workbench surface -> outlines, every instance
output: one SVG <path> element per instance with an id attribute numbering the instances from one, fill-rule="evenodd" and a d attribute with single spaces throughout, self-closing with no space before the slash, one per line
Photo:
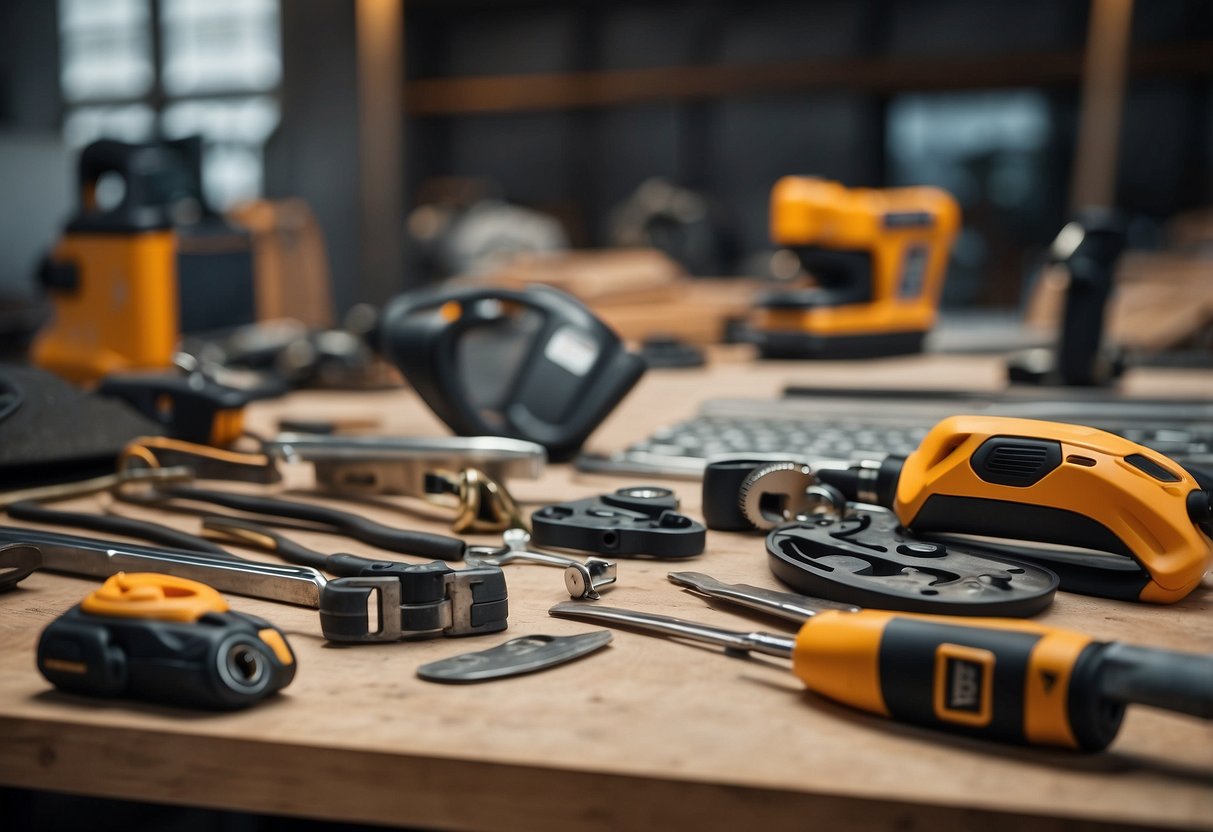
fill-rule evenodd
<path id="1" fill-rule="evenodd" d="M 419 827 L 543 830 L 648 828 L 777 829 L 1081 829 L 1151 826 L 1213 829 L 1213 726 L 1195 720 L 1134 707 L 1110 751 L 1093 755 L 1003 746 L 951 737 L 854 712 L 805 692 L 783 661 L 763 657 L 736 659 L 708 649 L 618 630 L 609 648 L 549 672 L 478 685 L 446 686 L 420 681 L 413 672 L 420 664 L 528 634 L 586 633 L 593 626 L 547 616 L 548 607 L 567 598 L 560 570 L 516 563 L 505 567 L 510 591 L 510 630 L 486 637 L 344 647 L 325 643 L 312 610 L 228 596 L 234 608 L 267 618 L 286 630 L 298 656 L 298 677 L 281 696 L 242 713 L 215 714 L 124 702 L 88 700 L 55 692 L 34 667 L 34 649 L 40 630 L 97 584 L 86 579 L 36 573 L 0 600 L 0 784 L 177 804 Z M 997 388 L 1002 365 L 993 358 L 932 356 L 853 363 L 750 363 L 723 355 L 707 370 L 651 371 L 590 442 L 596 448 L 615 448 L 693 413 L 707 396 L 776 396 L 785 384 Z M 711 605 L 665 581 L 667 571 L 692 568 L 726 581 L 777 587 L 768 570 L 761 536 L 709 532 L 707 553 L 683 562 L 620 560 L 618 583 L 604 594 L 604 603 L 685 617 L 726 627 L 781 630 L 779 621 Z M 1062 594 L 1039 620 L 1111 639 L 1186 650 L 1213 651 L 1213 579 L 1178 605 L 1158 607 Z M 411 391 L 300 394 L 254 407 L 250 426 L 268 433 L 278 417 L 377 416 L 387 432 L 438 435 L 444 431 Z M 584 497 L 642 481 L 580 474 L 554 465 L 540 481 L 515 483 L 515 496 L 531 505 Z M 1145 369 L 1127 379 L 1134 393 L 1213 396 L 1213 373 Z M 379 520 L 444 531 L 443 519 L 430 507 L 419 517 L 405 498 L 385 499 L 365 512 Z M 323 535 L 300 535 L 328 550 L 383 555 L 362 544 Z M 669 481 L 692 516 L 699 513 L 698 483 Z M 174 513 L 165 521 L 196 531 L 196 519 Z M 151 518 L 157 514 L 122 505 L 121 512 Z"/>

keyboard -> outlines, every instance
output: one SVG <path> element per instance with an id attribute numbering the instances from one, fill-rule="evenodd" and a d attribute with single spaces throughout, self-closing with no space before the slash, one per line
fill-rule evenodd
<path id="1" fill-rule="evenodd" d="M 896 391 L 847 391 L 792 388 L 779 400 L 717 399 L 706 401 L 694 418 L 660 428 L 645 439 L 611 454 L 582 454 L 575 462 L 580 470 L 606 473 L 698 478 L 708 458 L 730 455 L 793 457 L 819 462 L 827 460 L 845 461 L 885 454 L 909 454 L 933 426 L 945 417 L 963 413 L 1010 416 L 1083 424 L 1109 431 L 1156 450 L 1188 468 L 1213 468 L 1213 400 L 1124 399 L 1094 393 L 1084 397 L 1043 399 L 1012 393 L 977 395 L 944 391 L 912 394 Z"/>

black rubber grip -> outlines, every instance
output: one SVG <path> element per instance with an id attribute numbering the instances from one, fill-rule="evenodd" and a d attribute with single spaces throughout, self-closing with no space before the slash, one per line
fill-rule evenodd
<path id="1" fill-rule="evenodd" d="M 1028 674 L 1033 671 L 1032 652 L 1042 638 L 1041 634 L 898 618 L 888 623 L 880 642 L 879 657 L 881 692 L 891 717 L 898 720 L 939 729 L 1018 744 L 1029 744 L 1026 728 L 1028 702 L 1026 696 Z M 1088 645 L 1075 662 L 1066 701 L 1053 703 L 1056 716 L 1064 718 L 1080 748 L 1097 751 L 1107 746 L 1117 734 L 1124 708 L 1105 701 L 1099 690 L 1098 645 Z"/>
<path id="2" fill-rule="evenodd" d="M 742 484 L 751 472 L 762 466 L 770 464 L 771 460 L 740 459 L 711 462 L 705 466 L 702 489 L 702 511 L 706 528 L 719 531 L 752 531 L 755 527 L 743 514 L 740 507 L 739 492 Z"/>
<path id="3" fill-rule="evenodd" d="M 183 486 L 162 489 L 162 493 L 171 497 L 209 503 L 241 511 L 272 517 L 282 517 L 327 525 L 349 537 L 387 550 L 409 555 L 446 560 L 460 560 L 464 558 L 465 543 L 457 538 L 432 533 L 395 528 L 346 512 L 323 506 L 281 499 L 239 494 Z"/>
<path id="4" fill-rule="evenodd" d="M 20 501 L 8 505 L 7 512 L 12 518 L 42 523 L 67 526 L 110 534 L 117 534 L 136 538 L 180 550 L 205 553 L 232 559 L 239 558 L 207 539 L 156 523 L 118 516 L 92 514 L 51 509 L 32 501 Z"/>

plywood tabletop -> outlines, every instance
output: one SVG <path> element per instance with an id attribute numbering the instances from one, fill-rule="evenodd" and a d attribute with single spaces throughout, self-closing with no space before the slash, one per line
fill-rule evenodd
<path id="1" fill-rule="evenodd" d="M 560 570 L 516 563 L 505 567 L 510 591 L 510 629 L 492 636 L 344 647 L 324 642 L 312 610 L 229 596 L 233 608 L 265 617 L 286 630 L 300 661 L 296 681 L 276 699 L 238 714 L 210 714 L 157 706 L 87 700 L 54 692 L 34 667 L 34 646 L 42 628 L 96 584 L 84 579 L 37 573 L 0 599 L 0 784 L 172 803 L 419 827 L 507 829 L 728 828 L 975 828 L 1081 829 L 1149 826 L 1213 829 L 1213 730 L 1208 723 L 1132 708 L 1111 751 L 1094 755 L 1007 747 L 949 737 L 853 712 L 805 692 L 782 661 L 764 658 L 734 659 L 715 651 L 619 631 L 605 650 L 553 671 L 480 685 L 442 686 L 417 679 L 417 665 L 528 634 L 574 634 L 593 627 L 547 616 L 550 605 L 567 599 Z M 614 448 L 691 414 L 706 396 L 774 396 L 785 384 L 997 387 L 1002 371 L 992 358 L 929 357 L 850 364 L 755 364 L 722 354 L 709 370 L 651 372 L 591 441 L 598 448 Z M 778 622 L 710 605 L 667 582 L 666 572 L 689 567 L 727 581 L 777 587 L 768 571 L 761 537 L 710 532 L 706 554 L 680 564 L 626 559 L 603 602 L 736 628 L 782 629 Z M 1062 593 L 1040 620 L 1107 638 L 1195 651 L 1213 651 L 1213 580 L 1173 607 L 1151 607 Z M 279 417 L 378 416 L 388 432 L 437 435 L 443 430 L 410 391 L 299 394 L 255 407 L 252 426 L 268 430 Z M 596 476 L 553 465 L 540 481 L 516 483 L 515 495 L 530 506 L 600 493 L 636 481 Z M 1128 382 L 1136 392 L 1213 395 L 1209 373 L 1140 372 Z M 368 517 L 443 532 L 443 522 L 401 497 L 364 509 Z M 383 556 L 369 547 L 331 536 L 309 535 L 319 549 Z M 671 481 L 688 514 L 700 512 L 697 484 Z M 121 511 L 195 529 L 193 518 L 121 506 Z M 292 470 L 291 486 L 306 485 L 306 471 Z"/>

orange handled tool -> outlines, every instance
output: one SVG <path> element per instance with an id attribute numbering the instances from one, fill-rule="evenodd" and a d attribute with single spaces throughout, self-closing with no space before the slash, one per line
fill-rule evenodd
<path id="1" fill-rule="evenodd" d="M 1041 559 L 1061 577 L 1061 589 L 1121 599 L 1165 603 L 1180 600 L 1198 586 L 1213 557 L 1213 503 L 1191 474 L 1167 457 L 1114 434 L 1078 425 L 1004 417 L 961 415 L 940 421 L 911 455 L 861 463 L 846 470 L 816 472 L 823 481 L 840 489 L 847 498 L 891 507 L 902 524 L 918 534 L 964 534 L 1084 548 L 1103 554 L 1084 556 L 1073 552 L 1015 549 L 1015 557 Z"/>
<path id="2" fill-rule="evenodd" d="M 805 620 L 796 637 L 762 632 L 734 632 L 670 617 L 574 602 L 559 603 L 549 611 L 555 616 L 608 624 L 723 646 L 730 652 L 758 652 L 792 659 L 792 670 L 811 690 L 841 703 L 903 722 L 1012 743 L 1101 751 L 1116 737 L 1127 703 L 1139 703 L 1213 720 L 1213 657 L 1105 642 L 1074 632 L 1025 621 L 916 615 L 873 610 L 842 610 L 809 597 L 722 583 L 699 573 L 672 573 L 671 580 L 704 593 Z"/>

